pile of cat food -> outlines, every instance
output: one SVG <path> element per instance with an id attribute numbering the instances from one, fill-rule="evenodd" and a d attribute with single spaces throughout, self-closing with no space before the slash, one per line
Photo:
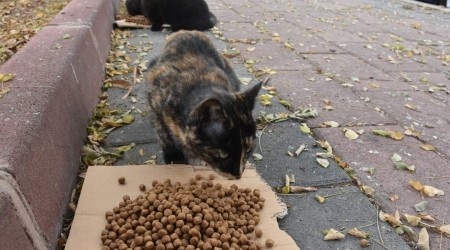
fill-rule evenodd
<path id="1" fill-rule="evenodd" d="M 204 178 L 200 175 L 196 175 L 185 184 L 179 182 L 173 183 L 168 178 L 164 182 L 152 181 L 152 189 L 147 189 L 143 184 L 139 188 L 143 193 L 133 200 L 127 195 L 123 196 L 123 200 L 111 211 L 106 212 L 105 217 L 108 222 L 101 234 L 103 249 L 116 249 L 169 250 L 173 249 L 188 250 L 200 249 L 209 250 L 215 249 L 234 250 L 243 249 L 254 250 L 263 249 L 262 240 L 258 240 L 264 233 L 257 226 L 260 220 L 259 211 L 263 208 L 265 200 L 258 189 L 240 188 L 234 184 L 227 188 L 218 183 L 213 183 L 214 175 Z M 275 242 L 271 239 L 265 239 L 265 247 L 271 248 Z M 126 183 L 121 178 L 120 183 Z"/>

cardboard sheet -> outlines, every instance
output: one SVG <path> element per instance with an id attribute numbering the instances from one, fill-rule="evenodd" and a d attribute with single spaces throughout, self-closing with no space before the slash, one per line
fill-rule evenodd
<path id="1" fill-rule="evenodd" d="M 276 194 L 272 190 L 260 177 L 254 168 L 247 168 L 240 180 L 228 180 L 207 167 L 194 167 L 186 165 L 162 165 L 152 166 L 147 165 L 143 166 L 95 166 L 89 167 L 83 187 L 69 237 L 65 250 L 94 249 L 101 249 L 102 243 L 100 238 L 101 232 L 104 228 L 106 224 L 105 213 L 118 205 L 124 195 L 130 195 L 132 200 L 142 193 L 138 188 L 140 184 L 144 184 L 149 188 L 153 180 L 163 181 L 168 178 L 175 182 L 187 183 L 191 177 L 200 174 L 206 178 L 212 173 L 216 175 L 215 183 L 220 183 L 224 186 L 229 186 L 235 184 L 243 188 L 261 189 L 261 196 L 266 199 L 264 208 L 260 212 L 260 223 L 256 226 L 263 230 L 263 235 L 260 240 L 263 245 L 266 238 L 272 238 L 275 242 L 273 249 L 278 250 L 294 250 L 299 248 L 291 237 L 278 228 L 277 215 L 285 213 L 286 206 L 278 201 Z M 119 185 L 118 180 L 119 176 L 124 176 L 126 179 L 126 185 Z"/>

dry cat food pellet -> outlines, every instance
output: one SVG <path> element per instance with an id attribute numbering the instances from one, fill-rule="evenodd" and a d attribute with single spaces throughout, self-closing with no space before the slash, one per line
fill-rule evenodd
<path id="1" fill-rule="evenodd" d="M 228 188 L 218 183 L 213 183 L 211 175 L 205 180 L 201 175 L 197 175 L 184 184 L 167 179 L 162 182 L 152 181 L 152 188 L 145 190 L 143 183 L 139 188 L 143 193 L 132 200 L 129 195 L 125 195 L 119 205 L 105 213 L 107 224 L 101 234 L 101 239 L 103 243 L 103 249 L 162 249 L 166 250 L 173 249 L 223 249 L 236 250 L 240 249 L 257 250 L 263 249 L 261 243 L 255 241 L 253 233 L 260 238 L 262 234 L 262 230 L 256 227 L 260 220 L 259 210 L 264 206 L 265 199 L 261 195 L 259 190 L 247 188 L 240 188 L 234 184 Z M 273 240 L 268 239 L 265 243 L 267 247 L 273 247 Z"/>
<path id="2" fill-rule="evenodd" d="M 125 184 L 125 177 L 122 176 L 118 178 L 118 183 L 122 185 Z"/>
<path id="3" fill-rule="evenodd" d="M 262 236 L 263 232 L 260 228 L 256 228 L 255 231 L 255 236 L 259 238 Z"/>
<path id="4" fill-rule="evenodd" d="M 141 191 L 145 191 L 146 190 L 146 186 L 144 184 L 140 184 L 139 189 Z"/>
<path id="5" fill-rule="evenodd" d="M 271 239 L 266 239 L 265 244 L 266 246 L 270 248 L 273 247 L 274 243 L 275 242 Z"/>

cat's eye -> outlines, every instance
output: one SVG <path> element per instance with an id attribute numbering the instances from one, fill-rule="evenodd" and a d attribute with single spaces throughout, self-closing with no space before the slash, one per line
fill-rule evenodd
<path id="1" fill-rule="evenodd" d="M 223 159 L 227 158 L 229 155 L 228 153 L 223 151 L 224 150 L 219 150 L 219 157 Z"/>

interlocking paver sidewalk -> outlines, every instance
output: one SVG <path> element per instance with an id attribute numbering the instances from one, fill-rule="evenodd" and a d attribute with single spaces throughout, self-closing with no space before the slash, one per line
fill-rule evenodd
<path id="1" fill-rule="evenodd" d="M 295 174 L 298 185 L 310 185 L 319 187 L 318 195 L 341 194 L 320 205 L 314 198 L 315 193 L 299 196 L 281 197 L 290 207 L 289 212 L 280 222 L 280 226 L 288 232 L 302 249 L 360 249 L 359 240 L 348 235 L 345 240 L 330 242 L 323 241 L 322 230 L 330 228 L 343 229 L 359 227 L 371 233 L 373 239 L 371 249 L 408 249 L 415 246 L 410 237 L 399 237 L 387 223 L 382 223 L 377 227 L 377 208 L 393 215 L 395 211 L 416 215 L 413 205 L 423 200 L 429 201 L 429 207 L 424 211 L 437 220 L 432 225 L 438 226 L 450 224 L 449 208 L 450 180 L 450 136 L 449 97 L 450 57 L 450 16 L 449 12 L 404 1 L 346 0 L 300 1 L 209 0 L 208 4 L 219 20 L 217 27 L 221 34 L 220 39 L 211 34 L 219 50 L 235 48 L 241 52 L 232 62 L 239 77 L 253 77 L 242 64 L 250 59 L 254 70 L 271 70 L 277 73 L 270 76 L 269 85 L 276 87 L 279 97 L 287 100 L 295 107 L 310 107 L 319 110 L 319 116 L 306 122 L 313 130 L 313 137 L 301 133 L 295 120 L 270 125 L 259 135 L 261 146 L 255 150 L 263 155 L 263 160 L 254 163 L 265 180 L 274 188 L 282 186 L 285 174 Z M 107 138 L 110 147 L 137 142 L 137 146 L 116 164 L 143 163 L 149 155 L 143 156 L 137 152 L 141 149 L 162 156 L 150 127 L 146 128 L 148 117 L 143 116 L 134 129 L 120 128 Z M 376 191 L 371 198 L 361 193 L 350 176 L 334 162 L 326 169 L 317 164 L 315 153 L 323 151 L 314 141 L 321 139 L 330 143 L 336 155 L 343 159 L 355 172 L 358 183 L 372 187 Z M 153 49 L 147 58 L 155 57 L 163 44 L 163 35 L 147 30 L 134 30 L 129 43 L 136 47 L 144 40 L 153 42 Z M 408 185 L 410 178 L 445 191 L 445 195 L 428 198 Z M 374 135 L 373 129 L 405 131 L 407 127 L 421 134 L 417 137 L 406 136 L 400 141 Z M 450 241 L 448 237 L 429 231 L 432 249 L 450 249 Z M 402 155 L 403 161 L 416 167 L 415 173 L 395 169 L 390 157 L 395 153 Z M 275 100 L 272 107 L 257 106 L 255 117 L 263 113 L 289 112 Z M 133 106 L 146 111 L 146 101 L 130 104 L 128 100 L 111 99 L 112 105 Z M 296 158 L 288 157 L 287 150 L 294 151 L 302 143 L 310 149 Z M 357 140 L 349 140 L 344 136 L 343 127 L 362 132 Z M 144 100 L 145 85 L 141 84 L 134 89 L 139 100 Z M 336 121 L 341 125 L 336 128 L 323 127 L 325 121 Z M 436 151 L 426 151 L 419 146 L 426 143 L 433 145 Z M 123 96 L 121 90 L 110 89 L 111 96 Z M 400 199 L 392 201 L 388 198 L 396 194 Z M 325 110 L 327 102 L 334 109 Z M 420 228 L 414 227 L 417 234 Z"/>

